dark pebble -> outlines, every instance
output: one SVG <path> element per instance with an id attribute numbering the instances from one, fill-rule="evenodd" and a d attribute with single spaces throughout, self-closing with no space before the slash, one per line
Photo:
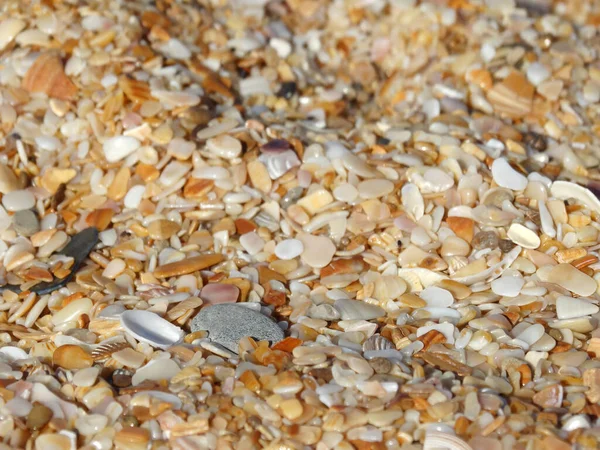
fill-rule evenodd
<path id="1" fill-rule="evenodd" d="M 296 82 L 290 81 L 288 82 L 283 82 L 277 94 L 278 97 L 282 97 L 286 99 L 289 99 L 293 97 L 297 91 L 297 86 Z"/>
<path id="2" fill-rule="evenodd" d="M 474 249 L 479 250 L 487 248 L 494 249 L 498 247 L 499 243 L 499 239 L 496 233 L 492 231 L 481 231 L 476 233 L 472 240 L 471 244 Z"/>
<path id="3" fill-rule="evenodd" d="M 500 250 L 504 253 L 506 253 L 513 249 L 516 245 L 515 243 L 510 240 L 506 239 L 501 239 L 499 242 L 499 246 Z"/>

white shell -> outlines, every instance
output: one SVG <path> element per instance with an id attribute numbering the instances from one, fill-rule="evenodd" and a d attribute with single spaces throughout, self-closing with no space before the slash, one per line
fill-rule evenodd
<path id="1" fill-rule="evenodd" d="M 403 186 L 401 190 L 401 194 L 402 204 L 406 212 L 408 213 L 417 221 L 423 217 L 424 211 L 424 201 L 419 189 L 414 183 L 408 183 Z"/>
<path id="2" fill-rule="evenodd" d="M 455 436 L 437 431 L 428 431 L 425 437 L 423 448 L 425 450 L 435 450 L 439 449 L 456 450 L 472 450 L 471 446 L 461 439 Z"/>
<path id="3" fill-rule="evenodd" d="M 556 310 L 558 319 L 572 319 L 597 313 L 600 309 L 598 306 L 586 300 L 579 298 L 574 298 L 567 296 L 560 296 L 556 301 Z"/>
<path id="4" fill-rule="evenodd" d="M 555 181 L 552 185 L 550 191 L 552 196 L 558 199 L 563 200 L 571 198 L 577 199 L 579 201 L 589 208 L 598 212 L 600 212 L 600 201 L 590 190 L 575 183 L 564 181 Z"/>
<path id="5" fill-rule="evenodd" d="M 421 268 L 402 268 L 398 270 L 398 276 L 404 280 L 410 288 L 411 292 L 419 291 L 438 283 L 443 280 L 448 279 L 448 277 L 432 270 Z"/>
<path id="6" fill-rule="evenodd" d="M 135 338 L 155 347 L 162 348 L 167 348 L 178 343 L 183 339 L 184 333 L 180 328 L 170 323 L 156 314 L 148 311 L 140 310 L 130 310 L 122 313 L 120 317 L 121 324 L 126 331 Z"/>
<path id="7" fill-rule="evenodd" d="M 22 349 L 18 347 L 14 346 L 6 346 L 1 348 L 0 349 L 0 353 L 2 358 L 11 362 L 24 359 L 28 359 L 29 355 Z"/>
<path id="8" fill-rule="evenodd" d="M 452 278 L 453 280 L 463 284 L 470 285 L 482 281 L 489 283 L 502 275 L 505 270 L 512 265 L 519 255 L 522 249 L 520 246 L 516 246 L 509 252 L 505 256 L 502 261 L 484 271 L 477 274 L 456 278 Z"/>

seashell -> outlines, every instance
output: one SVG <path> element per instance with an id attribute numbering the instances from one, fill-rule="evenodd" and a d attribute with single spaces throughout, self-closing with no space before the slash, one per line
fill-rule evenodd
<path id="1" fill-rule="evenodd" d="M 403 186 L 401 190 L 401 194 L 402 204 L 406 212 L 410 214 L 415 221 L 417 221 L 423 217 L 424 211 L 424 201 L 419 189 L 414 183 L 408 183 Z"/>
<path id="2" fill-rule="evenodd" d="M 471 446 L 461 439 L 452 435 L 438 431 L 428 431 L 426 434 L 423 446 L 423 450 L 436 450 L 440 449 L 455 450 L 473 450 Z"/>
<path id="3" fill-rule="evenodd" d="M 264 153 L 258 158 L 266 167 L 270 177 L 272 180 L 276 180 L 293 168 L 298 166 L 301 164 L 296 154 L 293 150 L 287 150 L 282 152 L 272 152 Z"/>
<path id="4" fill-rule="evenodd" d="M 420 291 L 428 287 L 436 284 L 448 278 L 448 277 L 432 270 L 421 268 L 402 268 L 398 270 L 398 276 L 404 280 L 410 287 L 410 292 Z"/>
<path id="5" fill-rule="evenodd" d="M 510 252 L 506 253 L 503 259 L 498 263 L 482 272 L 464 277 L 452 278 L 452 280 L 466 285 L 470 285 L 482 281 L 489 283 L 502 275 L 505 270 L 512 265 L 519 255 L 522 249 L 522 248 L 516 245 Z"/>
<path id="6" fill-rule="evenodd" d="M 0 353 L 3 359 L 7 360 L 11 362 L 19 360 L 28 359 L 29 355 L 22 349 L 18 347 L 14 346 L 5 346 L 0 349 Z"/>
<path id="7" fill-rule="evenodd" d="M 176 362 L 171 359 L 153 359 L 136 371 L 132 378 L 132 385 L 135 386 L 146 380 L 169 380 L 180 372 L 180 369 Z"/>
<path id="8" fill-rule="evenodd" d="M 0 24 L 0 51 L 4 49 L 26 26 L 26 22 L 19 19 L 5 19 Z"/>
<path id="9" fill-rule="evenodd" d="M 494 206 L 498 208 L 502 208 L 502 205 L 505 200 L 507 200 L 512 203 L 514 199 L 514 194 L 510 189 L 499 187 L 493 188 L 486 191 L 481 200 L 482 204 L 487 206 L 489 205 Z"/>
<path id="10" fill-rule="evenodd" d="M 560 180 L 562 181 L 555 181 L 550 188 L 551 195 L 556 198 L 562 200 L 573 198 L 584 204 L 587 207 L 599 213 L 600 213 L 600 201 L 590 190 L 575 183 Z"/>
<path id="11" fill-rule="evenodd" d="M 92 350 L 91 355 L 94 361 L 100 361 L 109 358 L 112 354 L 131 346 L 126 342 L 109 342 L 111 343 L 102 344 L 98 346 Z"/>
<path id="12" fill-rule="evenodd" d="M 501 82 L 496 84 L 487 94 L 488 99 L 493 106 L 495 111 L 500 114 L 505 115 L 511 118 L 517 118 L 522 117 L 530 113 L 532 108 L 532 101 L 535 89 L 522 73 L 514 71 Z"/>
<path id="13" fill-rule="evenodd" d="M 64 71 L 62 62 L 58 56 L 52 53 L 46 53 L 39 56 L 26 73 L 22 83 L 22 87 L 29 92 L 43 92 L 49 96 L 63 100 L 70 100 L 74 99 L 77 93 L 77 88 L 73 83 L 66 75 Z"/>
<path id="14" fill-rule="evenodd" d="M 120 319 L 121 324 L 126 331 L 135 338 L 152 346 L 164 349 L 176 344 L 183 339 L 184 332 L 178 327 L 170 323 L 156 314 L 148 311 L 138 310 L 129 310 L 121 314 Z"/>
<path id="15" fill-rule="evenodd" d="M 395 349 L 394 344 L 386 338 L 378 334 L 375 334 L 368 339 L 364 342 L 362 348 L 363 348 L 363 352 L 372 351 L 382 350 Z"/>

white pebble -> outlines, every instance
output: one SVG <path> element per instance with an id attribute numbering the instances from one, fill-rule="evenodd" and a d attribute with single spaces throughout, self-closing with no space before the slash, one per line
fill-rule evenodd
<path id="1" fill-rule="evenodd" d="M 526 188 L 528 181 L 526 177 L 513 169 L 505 158 L 498 158 L 493 162 L 491 170 L 494 180 L 499 186 L 517 191 L 523 190 Z"/>
<path id="2" fill-rule="evenodd" d="M 506 297 L 514 297 L 518 296 L 525 282 L 523 278 L 512 276 L 504 276 L 492 281 L 491 285 L 491 289 L 493 293 Z"/>
<path id="3" fill-rule="evenodd" d="M 242 246 L 250 255 L 254 255 L 260 252 L 264 248 L 265 242 L 256 232 L 250 232 L 245 234 L 240 237 L 239 241 Z"/>
<path id="4" fill-rule="evenodd" d="M 179 39 L 171 38 L 165 43 L 160 46 L 160 51 L 170 58 L 177 59 L 187 59 L 191 57 L 191 52 Z"/>
<path id="5" fill-rule="evenodd" d="M 137 150 L 141 145 L 139 140 L 130 136 L 116 136 L 105 141 L 103 145 L 104 154 L 108 162 L 116 162 L 125 158 Z"/>
<path id="6" fill-rule="evenodd" d="M 242 146 L 241 142 L 237 139 L 231 136 L 227 135 L 221 135 L 216 137 L 208 139 L 206 146 L 209 151 L 217 156 L 228 159 L 231 159 L 239 156 L 242 150 Z"/>
<path id="7" fill-rule="evenodd" d="M 61 141 L 57 138 L 53 136 L 47 136 L 43 135 L 35 138 L 35 142 L 38 147 L 43 150 L 50 151 L 56 151 L 61 145 Z"/>
<path id="8" fill-rule="evenodd" d="M 531 83 L 535 86 L 537 86 L 544 81 L 550 76 L 550 73 L 546 67 L 542 64 L 538 62 L 534 62 L 528 66 L 526 74 L 529 81 Z"/>
<path id="9" fill-rule="evenodd" d="M 105 268 L 102 274 L 105 278 L 114 279 L 124 271 L 126 267 L 125 261 L 121 259 L 117 258 L 111 261 Z"/>
<path id="10" fill-rule="evenodd" d="M 124 204 L 126 208 L 137 208 L 141 201 L 144 194 L 146 188 L 145 185 L 136 185 L 129 189 L 124 199 Z"/>
<path id="11" fill-rule="evenodd" d="M 336 200 L 345 202 L 350 203 L 354 201 L 358 196 L 358 190 L 352 185 L 348 183 L 343 183 L 335 187 L 333 191 L 333 195 Z"/>
<path id="12" fill-rule="evenodd" d="M 428 307 L 449 307 L 454 303 L 454 299 L 451 293 L 447 290 L 438 287 L 432 286 L 433 287 L 428 287 L 421 291 L 420 296 L 426 302 Z"/>
<path id="13" fill-rule="evenodd" d="M 279 243 L 275 248 L 275 254 L 279 259 L 284 260 L 289 260 L 293 259 L 302 254 L 304 247 L 301 241 L 297 239 L 288 239 Z"/>
<path id="14" fill-rule="evenodd" d="M 5 194 L 2 199 L 2 203 L 6 209 L 6 210 L 14 212 L 33 208 L 35 205 L 35 199 L 34 195 L 30 192 L 26 190 L 17 190 Z"/>

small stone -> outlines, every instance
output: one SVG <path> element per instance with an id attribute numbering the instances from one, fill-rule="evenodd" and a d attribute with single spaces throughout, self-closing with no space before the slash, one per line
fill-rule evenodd
<path id="1" fill-rule="evenodd" d="M 339 312 L 342 320 L 370 320 L 385 316 L 385 310 L 378 306 L 361 301 L 346 299 L 339 299 L 335 301 L 334 306 Z"/>
<path id="2" fill-rule="evenodd" d="M 206 143 L 207 150 L 215 155 L 227 159 L 233 159 L 240 155 L 242 151 L 242 143 L 237 139 L 228 135 L 222 135 L 208 139 Z"/>
<path id="3" fill-rule="evenodd" d="M 144 381 L 149 380 L 153 381 L 168 380 L 180 372 L 180 367 L 173 359 L 153 359 L 145 365 L 137 370 L 133 375 L 131 382 L 135 387 Z"/>
<path id="4" fill-rule="evenodd" d="M 6 210 L 11 211 L 21 211 L 30 209 L 34 207 L 36 201 L 34 195 L 30 191 L 24 190 L 16 190 L 10 192 L 6 194 L 2 197 L 2 203 Z"/>
<path id="5" fill-rule="evenodd" d="M 16 190 L 20 188 L 20 185 L 18 180 L 12 169 L 3 164 L 0 164 L 0 193 L 5 194 L 9 193 Z"/>
<path id="6" fill-rule="evenodd" d="M 563 387 L 559 384 L 554 384 L 543 389 L 535 394 L 532 399 L 535 404 L 544 408 L 557 408 L 561 407 L 563 399 Z"/>
<path id="7" fill-rule="evenodd" d="M 385 374 L 389 373 L 392 369 L 393 365 L 388 359 L 381 357 L 376 357 L 368 361 L 373 369 L 377 374 Z"/>
<path id="8" fill-rule="evenodd" d="M 254 255 L 262 251 L 265 245 L 265 241 L 254 231 L 242 235 L 239 241 L 241 245 L 250 255 Z"/>
<path id="9" fill-rule="evenodd" d="M 209 283 L 203 287 L 200 293 L 200 297 L 206 305 L 211 305 L 223 303 L 236 303 L 240 294 L 240 289 L 236 286 L 232 284 L 214 283 Z"/>
<path id="10" fill-rule="evenodd" d="M 391 193 L 394 189 L 394 185 L 391 181 L 383 179 L 372 179 L 370 180 L 366 180 L 358 184 L 357 188 L 360 196 L 364 199 L 370 199 L 382 197 Z"/>
<path id="11" fill-rule="evenodd" d="M 73 379 L 73 385 L 80 387 L 90 387 L 94 385 L 100 372 L 100 368 L 96 367 L 90 367 L 83 369 L 79 370 L 74 374 Z"/>
<path id="12" fill-rule="evenodd" d="M 570 264 L 562 263 L 553 267 L 549 273 L 547 278 L 549 282 L 558 284 L 560 286 L 582 297 L 589 297 L 596 291 L 598 286 L 596 280 L 580 271 Z"/>
<path id="13" fill-rule="evenodd" d="M 507 253 L 513 249 L 516 245 L 514 242 L 509 239 L 500 239 L 498 243 L 498 246 L 503 253 Z"/>
<path id="14" fill-rule="evenodd" d="M 137 351 L 131 348 L 126 348 L 116 352 L 111 355 L 111 357 L 124 366 L 136 369 L 142 366 L 146 358 L 144 354 Z"/>
<path id="15" fill-rule="evenodd" d="M 560 296 L 556 301 L 556 310 L 558 319 L 571 319 L 584 316 L 595 314 L 600 310 L 598 306 L 588 301 L 581 298 L 574 298 L 566 296 Z"/>
<path id="16" fill-rule="evenodd" d="M 238 343 L 244 337 L 251 337 L 256 340 L 266 340 L 274 343 L 284 339 L 284 333 L 274 321 L 261 313 L 239 304 L 219 304 L 203 308 L 197 316 L 191 321 L 191 332 L 203 330 L 208 331 L 210 339 L 235 353 L 238 353 Z"/>
<path id="17" fill-rule="evenodd" d="M 91 355 L 87 353 L 84 349 L 76 345 L 67 344 L 57 348 L 53 354 L 52 360 L 54 365 L 70 370 L 87 368 L 92 366 L 93 362 Z"/>
<path id="18" fill-rule="evenodd" d="M 513 223 L 509 228 L 507 235 L 512 242 L 524 248 L 529 249 L 535 249 L 539 247 L 541 243 L 540 239 L 536 232 L 522 225 L 517 223 Z"/>
<path id="19" fill-rule="evenodd" d="M 280 404 L 280 408 L 282 412 L 283 416 L 289 420 L 294 420 L 298 418 L 302 415 L 303 411 L 303 407 L 299 400 L 295 398 L 285 400 Z"/>
<path id="20" fill-rule="evenodd" d="M 492 281 L 491 286 L 492 292 L 498 295 L 506 297 L 517 297 L 525 283 L 524 279 L 520 277 L 508 276 L 504 276 Z"/>
<path id="21" fill-rule="evenodd" d="M 107 161 L 113 163 L 122 160 L 137 150 L 141 144 L 139 140 L 130 136 L 116 136 L 105 141 L 103 145 L 103 150 Z"/>
<path id="22" fill-rule="evenodd" d="M 513 169 L 505 158 L 497 158 L 492 164 L 491 170 L 494 180 L 499 186 L 517 191 L 521 191 L 525 189 L 528 183 L 528 181 L 526 177 Z"/>
<path id="23" fill-rule="evenodd" d="M 327 191 L 323 189 L 318 189 L 307 195 L 298 201 L 296 204 L 300 206 L 310 214 L 313 215 L 322 208 L 333 202 L 333 198 L 331 194 Z"/>
<path id="24" fill-rule="evenodd" d="M 493 249 L 497 248 L 499 244 L 499 240 L 498 236 L 495 232 L 491 231 L 479 231 L 474 237 L 471 243 L 472 247 L 476 250 L 480 250 L 488 248 Z"/>
<path id="25" fill-rule="evenodd" d="M 304 244 L 304 250 L 301 256 L 302 261 L 309 266 L 316 268 L 322 268 L 328 265 L 331 261 L 336 250 L 336 248 L 332 241 L 328 237 L 322 236 L 316 236 L 305 233 L 300 233 L 297 238 Z"/>
<path id="26" fill-rule="evenodd" d="M 36 431 L 41 429 L 47 425 L 53 417 L 53 413 L 51 409 L 39 403 L 34 403 L 34 404 L 26 419 L 26 427 L 30 430 Z"/>
<path id="27" fill-rule="evenodd" d="M 72 180 L 78 173 L 74 169 L 63 169 L 52 167 L 45 171 L 41 178 L 40 182 L 42 187 L 48 191 L 49 193 L 54 194 L 59 190 L 61 185 L 65 184 Z"/>
<path id="28" fill-rule="evenodd" d="M 164 219 L 159 219 L 151 222 L 147 229 L 150 237 L 155 240 L 163 240 L 171 238 L 174 235 L 179 232 L 180 228 L 179 224 L 173 221 Z"/>
<path id="29" fill-rule="evenodd" d="M 438 287 L 432 286 L 424 289 L 420 294 L 420 298 L 426 301 L 428 307 L 450 307 L 454 303 L 454 299 L 451 293 L 444 289 Z"/>
<path id="30" fill-rule="evenodd" d="M 248 175 L 253 186 L 257 189 L 265 193 L 270 192 L 273 185 L 268 171 L 266 167 L 262 162 L 258 160 L 254 160 L 247 164 Z"/>
<path id="31" fill-rule="evenodd" d="M 275 255 L 280 259 L 285 260 L 290 260 L 295 258 L 301 255 L 304 250 L 304 247 L 301 241 L 297 239 L 287 239 L 277 244 L 274 251 Z"/>
<path id="32" fill-rule="evenodd" d="M 4 19 L 0 24 L 0 51 L 4 49 L 26 26 L 28 24 L 22 20 L 14 18 Z"/>
<path id="33" fill-rule="evenodd" d="M 119 388 L 124 388 L 132 385 L 132 376 L 131 372 L 125 369 L 118 369 L 113 372 L 112 377 L 112 382 L 115 386 Z"/>
<path id="34" fill-rule="evenodd" d="M 40 224 L 36 214 L 31 210 L 23 210 L 15 213 L 12 219 L 14 228 L 17 233 L 21 236 L 29 237 L 41 230 L 40 229 Z"/>
<path id="35" fill-rule="evenodd" d="M 204 254 L 161 266 L 160 266 L 154 271 L 154 275 L 158 278 L 167 278 L 167 277 L 183 275 L 199 271 L 219 263 L 224 260 L 224 256 L 220 254 Z"/>

